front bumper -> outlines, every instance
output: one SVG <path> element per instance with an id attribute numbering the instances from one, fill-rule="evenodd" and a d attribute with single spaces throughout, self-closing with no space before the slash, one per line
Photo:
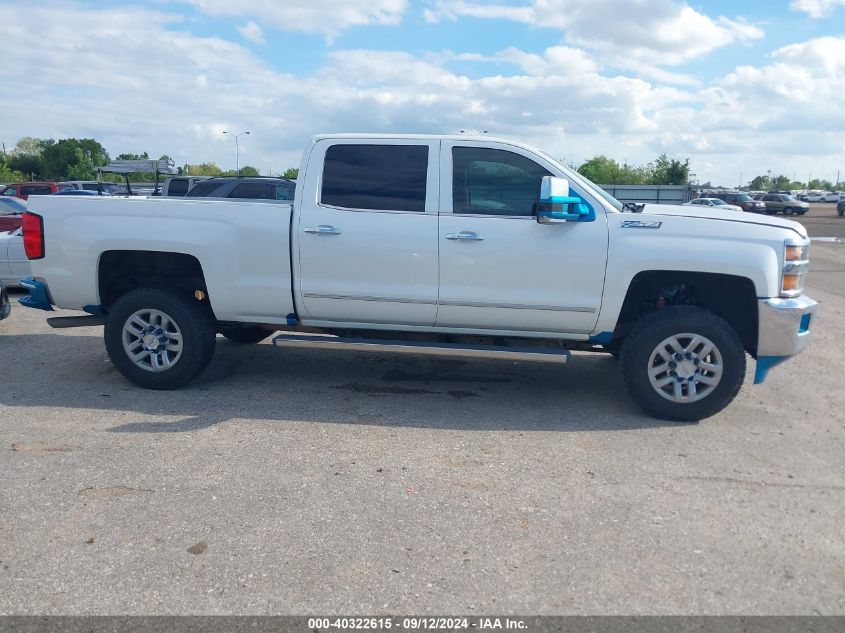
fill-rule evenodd
<path id="1" fill-rule="evenodd" d="M 758 330 L 757 363 L 755 375 L 755 385 L 763 382 L 771 368 L 804 350 L 811 341 L 811 327 L 818 303 L 806 296 L 802 295 L 794 298 L 778 298 L 762 299 L 758 301 Z"/>

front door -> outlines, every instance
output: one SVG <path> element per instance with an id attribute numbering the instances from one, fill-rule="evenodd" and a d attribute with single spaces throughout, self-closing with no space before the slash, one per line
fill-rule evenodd
<path id="1" fill-rule="evenodd" d="M 298 253 L 299 305 L 304 307 L 301 317 L 304 323 L 317 322 L 430 326 L 434 324 L 437 307 L 438 242 L 437 227 L 439 141 L 392 139 L 362 142 L 354 139 L 326 139 L 317 143 L 310 154 L 309 165 L 323 165 L 321 178 L 307 178 L 303 188 L 297 231 Z"/>
<path id="2" fill-rule="evenodd" d="M 444 327 L 485 328 L 495 330 L 565 333 L 590 333 L 596 324 L 601 302 L 607 258 L 608 230 L 604 211 L 596 200 L 570 183 L 570 187 L 590 203 L 595 212 L 592 220 L 552 224 L 538 224 L 533 215 L 533 208 L 538 199 L 542 177 L 549 175 L 565 177 L 554 164 L 518 147 L 502 143 L 473 146 L 471 141 L 444 142 L 441 151 L 441 207 L 439 234 L 440 256 L 440 290 L 436 325 Z"/>

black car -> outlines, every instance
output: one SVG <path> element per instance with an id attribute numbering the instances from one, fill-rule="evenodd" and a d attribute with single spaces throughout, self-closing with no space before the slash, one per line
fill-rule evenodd
<path id="1" fill-rule="evenodd" d="M 742 192 L 717 192 L 709 195 L 711 197 L 720 199 L 729 204 L 741 207 L 746 212 L 765 213 L 766 209 L 765 203 L 759 200 L 756 200 L 747 194 Z"/>
<path id="2" fill-rule="evenodd" d="M 198 183 L 187 192 L 186 198 L 206 197 L 223 198 L 232 198 L 248 200 L 276 200 L 293 201 L 296 182 L 290 179 L 266 177 L 217 177 L 208 179 Z"/>
<path id="3" fill-rule="evenodd" d="M 4 283 L 0 280 L 0 320 L 4 319 L 9 316 L 11 309 L 11 305 L 9 301 L 7 291 Z"/>
<path id="4" fill-rule="evenodd" d="M 845 215 L 845 196 L 840 196 L 840 199 L 837 204 L 837 212 L 839 216 L 841 216 Z"/>

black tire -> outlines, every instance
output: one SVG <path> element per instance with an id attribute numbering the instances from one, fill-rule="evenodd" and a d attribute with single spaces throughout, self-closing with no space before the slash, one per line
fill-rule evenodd
<path id="1" fill-rule="evenodd" d="M 732 327 L 722 318 L 708 310 L 691 306 L 673 306 L 644 316 L 635 326 L 622 345 L 620 359 L 625 384 L 632 397 L 647 414 L 662 419 L 683 422 L 693 422 L 712 416 L 723 409 L 734 399 L 743 383 L 746 366 L 745 350 L 741 340 Z M 721 358 L 721 379 L 702 396 L 700 400 L 688 402 L 676 402 L 660 394 L 652 384 L 649 375 L 651 358 L 664 340 L 684 333 L 700 335 L 712 342 Z"/>
<path id="2" fill-rule="evenodd" d="M 216 340 L 214 321 L 206 306 L 191 298 L 181 296 L 172 291 L 154 288 L 140 288 L 131 291 L 119 298 L 108 312 L 104 333 L 106 348 L 112 362 L 121 374 L 131 382 L 148 389 L 165 390 L 176 389 L 184 385 L 201 373 L 207 366 L 213 356 Z M 165 314 L 181 335 L 181 348 L 169 368 L 155 370 L 142 367 L 146 359 L 152 360 L 153 356 L 166 356 L 169 352 L 148 353 L 144 361 L 134 361 L 125 347 L 124 340 L 140 337 L 146 330 L 141 330 L 136 334 L 124 334 L 124 327 L 135 313 L 149 310 L 154 310 Z M 148 323 L 154 323 L 155 319 L 150 318 Z M 138 352 L 146 350 L 143 346 Z"/>
<path id="3" fill-rule="evenodd" d="M 229 340 L 236 343 L 243 344 L 256 344 L 268 338 L 273 332 L 263 328 L 254 326 L 248 327 L 228 327 L 219 329 L 219 333 Z"/>
<path id="4" fill-rule="evenodd" d="M 786 215 L 792 215 L 793 213 L 793 208 L 791 207 L 786 207 L 783 209 L 783 213 Z"/>
<path id="5" fill-rule="evenodd" d="M 837 209 L 837 212 L 840 217 L 841 216 L 845 215 L 845 207 L 841 207 Z"/>

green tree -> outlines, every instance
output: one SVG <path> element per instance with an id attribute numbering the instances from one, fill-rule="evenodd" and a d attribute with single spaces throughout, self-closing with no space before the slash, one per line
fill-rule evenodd
<path id="1" fill-rule="evenodd" d="M 677 159 L 671 159 L 664 153 L 659 156 L 653 163 L 651 184 L 662 185 L 688 185 L 690 171 L 688 158 L 683 162 Z"/>
<path id="2" fill-rule="evenodd" d="M 820 190 L 829 191 L 833 189 L 834 187 L 833 183 L 827 180 L 826 180 L 816 178 L 811 180 L 808 184 L 807 188 L 813 190 Z"/>
<path id="3" fill-rule="evenodd" d="M 770 188 L 770 178 L 766 175 L 759 175 L 752 179 L 749 184 L 748 187 L 749 190 L 762 191 L 768 191 Z"/>
<path id="4" fill-rule="evenodd" d="M 616 184 L 621 171 L 618 162 L 603 155 L 597 155 L 579 166 L 577 171 L 591 181 L 598 184 Z"/>
<path id="5" fill-rule="evenodd" d="M 149 160 L 150 158 L 147 152 L 143 152 L 142 154 L 128 153 L 122 153 L 117 156 L 117 160 Z"/>
<path id="6" fill-rule="evenodd" d="M 240 167 L 240 174 L 235 170 L 229 170 L 222 173 L 223 176 L 234 177 L 239 175 L 251 177 L 260 176 L 260 173 L 258 169 L 252 166 L 247 166 Z"/>
<path id="7" fill-rule="evenodd" d="M 201 164 L 185 164 L 183 168 L 183 173 L 187 175 L 200 176 L 219 176 L 224 173 L 216 163 L 203 163 Z"/>
<path id="8" fill-rule="evenodd" d="M 294 179 L 294 180 L 298 178 L 298 168 L 291 167 L 286 170 L 285 171 L 282 176 L 283 178 Z"/>
<path id="9" fill-rule="evenodd" d="M 777 176 L 772 179 L 771 188 L 774 190 L 788 190 L 793 188 L 791 179 L 785 175 L 782 174 Z"/>
<path id="10" fill-rule="evenodd" d="M 0 182 L 7 182 L 20 181 L 24 180 L 24 175 L 20 172 L 10 169 L 7 163 L 7 156 L 4 154 L 0 154 Z"/>
<path id="11" fill-rule="evenodd" d="M 108 164 L 109 156 L 104 147 L 97 141 L 93 139 L 79 139 L 72 138 L 60 140 L 46 146 L 42 149 L 41 156 L 43 177 L 53 180 L 87 180 L 95 177 L 95 167 Z"/>

